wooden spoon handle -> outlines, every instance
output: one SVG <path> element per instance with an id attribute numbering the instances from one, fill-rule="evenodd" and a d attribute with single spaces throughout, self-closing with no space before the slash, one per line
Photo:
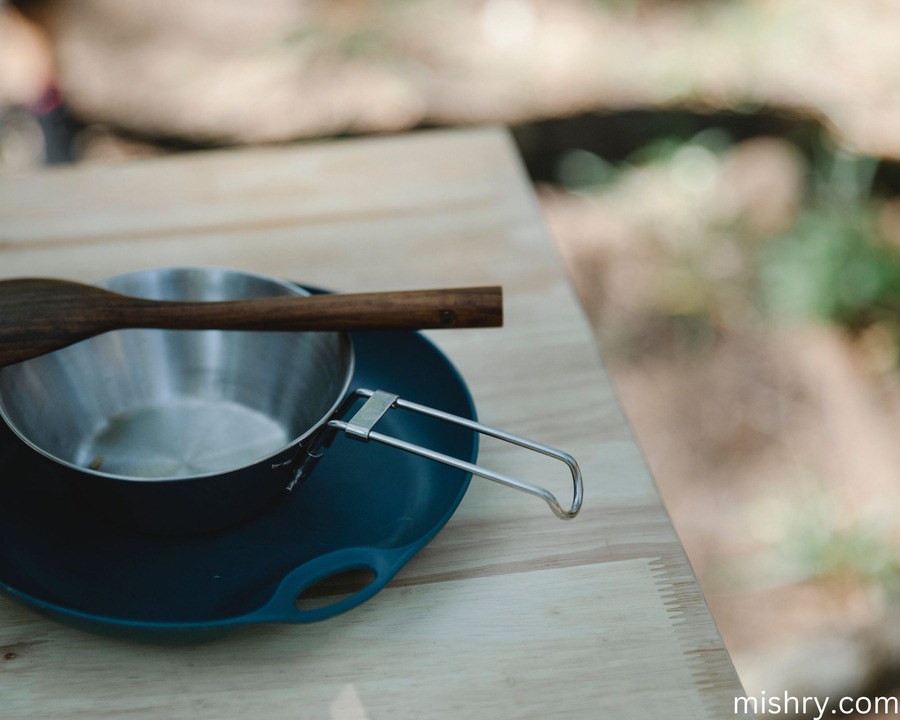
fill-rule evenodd
<path id="1" fill-rule="evenodd" d="M 125 296 L 96 287 L 67 281 L 43 279 L 16 279 L 0 282 L 0 366 L 27 360 L 107 331 L 130 328 L 290 331 L 412 330 L 438 328 L 492 327 L 503 325 L 502 294 L 500 287 L 456 288 L 452 289 L 304 296 L 294 295 L 220 302 L 157 301 Z"/>
<path id="2" fill-rule="evenodd" d="M 420 329 L 494 327 L 502 325 L 502 292 L 500 286 L 427 290 L 326 295 L 315 295 L 308 297 L 284 296 L 238 301 L 214 302 L 155 302 L 130 308 L 131 319 L 128 326 L 133 328 L 202 329 L 287 331 L 344 330 L 415 330 Z"/>

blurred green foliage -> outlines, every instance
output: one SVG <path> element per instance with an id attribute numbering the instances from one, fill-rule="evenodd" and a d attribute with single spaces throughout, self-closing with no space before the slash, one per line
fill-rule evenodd
<path id="1" fill-rule="evenodd" d="M 797 577 L 841 579 L 867 584 L 876 584 L 893 591 L 900 576 L 894 545 L 889 540 L 888 528 L 860 521 L 848 524 L 841 521 L 842 514 L 840 506 L 826 487 L 818 490 L 810 490 L 785 506 L 785 536 L 780 548 L 784 560 L 794 566 Z"/>
<path id="2" fill-rule="evenodd" d="M 877 163 L 873 159 L 839 152 L 814 164 L 812 170 L 810 202 L 798 217 L 790 232 L 765 244 L 759 255 L 759 287 L 764 309 L 776 321 L 826 320 L 857 331 L 877 322 L 900 327 L 900 250 L 883 236 L 878 224 L 878 202 L 872 197 L 871 185 Z"/>
<path id="3" fill-rule="evenodd" d="M 672 244 L 660 249 L 670 270 L 661 276 L 661 294 L 668 296 L 655 309 L 666 315 L 666 302 L 673 316 L 684 315 L 683 293 L 675 290 L 688 287 L 696 301 L 690 311 L 708 318 L 720 317 L 722 299 L 735 289 L 719 286 L 737 281 L 747 284 L 741 289 L 769 321 L 777 323 L 824 321 L 836 323 L 855 332 L 879 322 L 900 331 L 900 248 L 888 241 L 879 228 L 879 200 L 873 196 L 872 188 L 878 161 L 842 151 L 821 143 L 809 166 L 808 198 L 790 230 L 779 237 L 749 237 L 740 227 L 709 226 L 675 244 L 678 252 L 670 253 Z M 733 145 L 725 131 L 710 129 L 690 138 L 663 137 L 646 145 L 616 165 L 585 149 L 571 149 L 561 156 L 557 165 L 558 182 L 569 190 L 588 196 L 607 192 L 638 168 L 669 166 L 673 178 L 716 172 L 705 166 L 721 162 Z M 751 270 L 742 277 L 711 278 L 705 270 L 706 260 L 728 234 L 744 256 L 743 264 Z M 683 191 L 676 182 L 670 189 L 673 194 Z"/>
<path id="4" fill-rule="evenodd" d="M 790 233 L 769 243 L 760 253 L 760 290 L 766 310 L 775 321 L 802 321 L 818 319 L 834 322 L 856 332 L 878 321 L 897 325 L 900 312 L 900 252 L 881 238 L 873 212 L 865 204 L 855 207 L 818 207 L 802 212 Z"/>
<path id="5" fill-rule="evenodd" d="M 575 192 L 587 193 L 600 191 L 606 186 L 615 181 L 619 174 L 620 168 L 604 159 L 597 154 L 583 148 L 573 148 L 563 153 L 557 161 L 556 174 L 559 183 L 564 187 Z"/>

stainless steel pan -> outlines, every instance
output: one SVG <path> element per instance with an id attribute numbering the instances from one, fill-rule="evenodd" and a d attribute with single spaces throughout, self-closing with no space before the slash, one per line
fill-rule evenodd
<path id="1" fill-rule="evenodd" d="M 582 483 L 577 463 L 567 453 L 374 390 L 359 389 L 348 393 L 354 365 L 353 345 L 347 333 L 283 333 L 267 332 L 126 330 L 107 333 L 45 356 L 0 369 L 0 415 L 25 444 L 87 491 L 98 508 L 122 522 L 152 531 L 181 533 L 206 531 L 232 524 L 264 507 L 311 472 L 333 432 L 342 431 L 355 439 L 386 443 L 542 497 L 560 518 L 574 517 L 581 505 Z M 383 414 L 397 408 L 426 414 L 513 442 L 565 462 L 575 485 L 572 505 L 566 510 L 546 489 L 377 433 L 374 426 Z M 123 294 L 160 300 L 220 300 L 308 293 L 291 283 L 242 271 L 205 267 L 145 270 L 109 278 L 99 285 Z M 345 419 L 359 396 L 368 400 L 349 420 Z"/>

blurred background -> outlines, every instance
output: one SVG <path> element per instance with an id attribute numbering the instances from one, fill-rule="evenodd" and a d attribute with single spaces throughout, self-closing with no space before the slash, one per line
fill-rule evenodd
<path id="1" fill-rule="evenodd" d="M 511 127 L 549 224 L 597 334 L 605 359 L 748 694 L 873 696 L 900 694 L 900 380 L 900 54 L 895 50 L 900 4 L 886 0 L 456 0 L 155 0 L 0 0 L 0 173 L 16 173 L 55 163 L 103 163 L 225 146 L 280 143 L 487 123 Z"/>

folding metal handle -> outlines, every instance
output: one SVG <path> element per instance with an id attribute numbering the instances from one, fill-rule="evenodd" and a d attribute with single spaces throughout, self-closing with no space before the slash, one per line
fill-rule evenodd
<path id="1" fill-rule="evenodd" d="M 575 459 L 565 452 L 478 422 L 404 400 L 393 394 L 378 390 L 358 389 L 353 394 L 369 399 L 349 421 L 329 420 L 328 426 L 345 432 L 347 437 L 365 442 L 372 440 L 439 462 L 539 497 L 545 501 L 557 516 L 563 519 L 572 519 L 580 512 L 583 496 L 583 485 L 581 472 Z M 374 427 L 384 414 L 392 408 L 400 408 L 437 418 L 545 455 L 563 462 L 569 469 L 573 482 L 573 501 L 569 509 L 565 509 L 549 490 L 450 456 L 374 431 Z"/>

